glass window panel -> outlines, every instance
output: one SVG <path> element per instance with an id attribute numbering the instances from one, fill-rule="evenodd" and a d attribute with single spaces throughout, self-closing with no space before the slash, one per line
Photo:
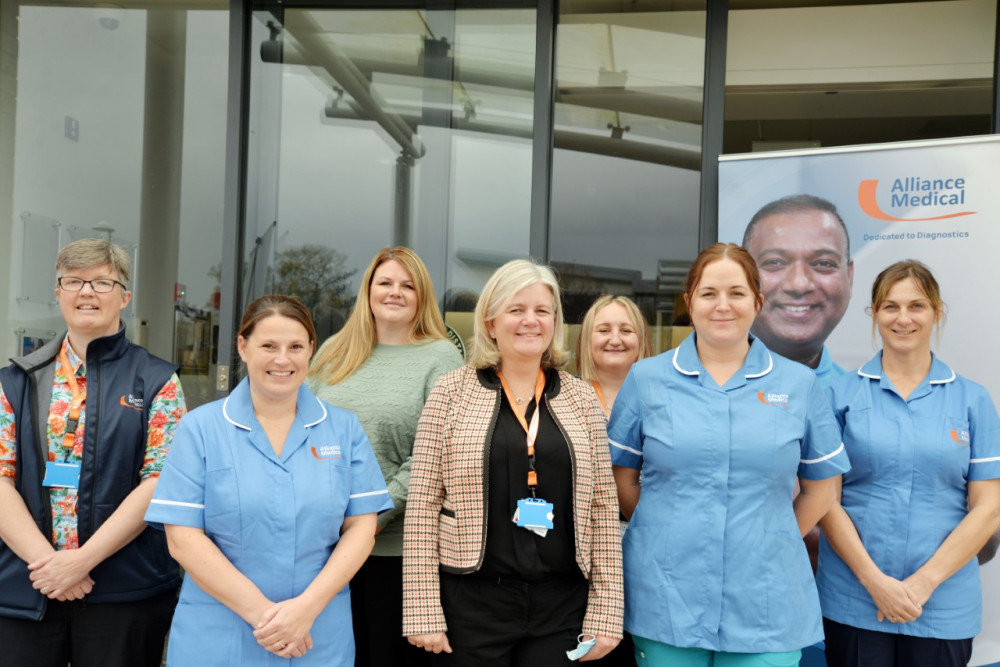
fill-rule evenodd
<path id="1" fill-rule="evenodd" d="M 651 1 L 629 6 L 607 2 L 561 2 L 556 38 L 556 103 L 551 198 L 550 260 L 559 271 L 565 294 L 567 322 L 576 325 L 599 293 L 625 294 L 637 301 L 653 327 L 654 344 L 661 350 L 671 345 L 671 325 L 678 301 L 678 281 L 672 276 L 685 268 L 698 251 L 703 66 L 705 47 L 705 5 L 692 2 L 675 11 L 675 3 Z"/>
<path id="2" fill-rule="evenodd" d="M 989 133 L 993 91 L 993 70 L 997 4 L 991 0 L 957 0 L 950 2 L 855 3 L 820 7 L 743 8 L 730 12 L 727 57 L 727 81 L 724 153 L 941 138 Z"/>
<path id="3" fill-rule="evenodd" d="M 108 3 L 32 4 L 1 0 L 0 135 L 0 238 L 6 239 L 0 264 L 9 270 L 8 297 L 0 307 L 0 320 L 6 324 L 9 357 L 62 331 L 63 322 L 51 293 L 55 278 L 52 261 L 60 246 L 85 236 L 109 238 L 125 247 L 133 257 L 132 304 L 123 313 L 129 336 L 158 355 L 177 362 L 190 407 L 215 397 L 211 380 L 218 313 L 215 297 L 221 256 L 228 27 L 227 2 L 216 0 L 200 3 L 198 11 L 134 3 L 125 7 Z M 28 280 L 36 285 L 23 299 L 18 288 Z"/>
<path id="4" fill-rule="evenodd" d="M 526 256 L 528 247 L 534 69 L 535 10 L 529 9 L 422 10 L 288 10 L 280 26 L 272 13 L 255 13 L 251 71 L 251 144 L 245 284 L 248 301 L 269 289 L 299 294 L 313 310 L 321 340 L 340 329 L 353 304 L 362 272 L 379 248 L 395 244 L 413 247 L 428 265 L 440 298 L 477 292 L 494 269 L 509 258 Z M 313 290 L 290 279 L 291 262 L 308 248 L 314 249 L 312 272 L 323 270 L 335 278 Z M 467 337 L 464 317 L 457 316 L 456 328 Z"/>

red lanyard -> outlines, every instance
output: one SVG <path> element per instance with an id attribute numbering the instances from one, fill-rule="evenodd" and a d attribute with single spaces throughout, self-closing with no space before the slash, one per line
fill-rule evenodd
<path id="1" fill-rule="evenodd" d="M 75 444 L 75 434 L 80 416 L 80 412 L 86 397 L 80 390 L 75 377 L 75 372 L 63 347 L 60 353 L 59 358 L 72 393 L 71 403 L 63 439 L 63 447 L 69 451 L 73 451 Z"/>
<path id="2" fill-rule="evenodd" d="M 600 403 L 602 410 L 605 414 L 606 418 L 610 416 L 610 408 L 607 404 L 600 384 L 597 380 L 592 381 L 593 386 Z"/>
<path id="3" fill-rule="evenodd" d="M 534 444 L 536 440 L 539 423 L 540 403 L 545 383 L 545 373 L 540 369 L 537 377 L 534 396 L 536 406 L 529 425 L 525 419 L 523 413 L 518 410 L 518 403 L 501 371 L 498 374 L 507 397 L 519 422 L 526 433 L 527 452 L 529 459 L 528 486 L 534 496 L 537 485 L 537 474 L 534 468 L 534 459 L 535 453 Z"/>

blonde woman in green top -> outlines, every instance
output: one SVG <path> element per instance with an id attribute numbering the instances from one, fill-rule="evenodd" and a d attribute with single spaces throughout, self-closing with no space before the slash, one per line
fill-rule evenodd
<path id="1" fill-rule="evenodd" d="M 412 452 L 417 423 L 425 401 L 438 376 L 463 364 L 462 356 L 447 335 L 427 268 L 413 251 L 404 247 L 392 247 L 381 250 L 370 263 L 363 277 L 354 309 L 342 330 L 327 340 L 314 357 L 309 374 L 309 387 L 320 399 L 355 413 L 367 432 L 396 508 L 379 516 L 376 543 L 371 556 L 351 582 L 352 608 L 357 655 L 355 665 L 366 667 L 391 667 L 429 664 L 426 653 L 408 644 L 402 637 L 402 537 Z"/>

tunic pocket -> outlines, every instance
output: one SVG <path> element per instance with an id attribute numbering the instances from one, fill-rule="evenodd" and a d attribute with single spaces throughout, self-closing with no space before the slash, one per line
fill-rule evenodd
<path id="1" fill-rule="evenodd" d="M 442 559 L 442 563 L 457 565 L 459 549 L 458 548 L 459 542 L 457 534 L 458 530 L 458 523 L 455 511 L 446 501 L 439 512 L 438 525 L 439 553 Z"/>

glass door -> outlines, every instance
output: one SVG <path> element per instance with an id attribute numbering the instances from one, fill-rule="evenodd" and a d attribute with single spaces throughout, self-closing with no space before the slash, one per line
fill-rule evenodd
<path id="1" fill-rule="evenodd" d="M 431 9 L 418 3 L 409 9 L 277 8 L 252 13 L 250 32 L 249 109 L 246 216 L 243 264 L 243 305 L 264 292 L 297 294 L 312 309 L 321 341 L 339 329 L 353 306 L 361 275 L 376 251 L 388 245 L 405 245 L 417 250 L 431 271 L 439 301 L 456 314 L 448 319 L 465 339 L 471 334 L 470 303 L 493 270 L 511 258 L 528 256 L 530 215 L 536 9 L 517 7 Z"/>

